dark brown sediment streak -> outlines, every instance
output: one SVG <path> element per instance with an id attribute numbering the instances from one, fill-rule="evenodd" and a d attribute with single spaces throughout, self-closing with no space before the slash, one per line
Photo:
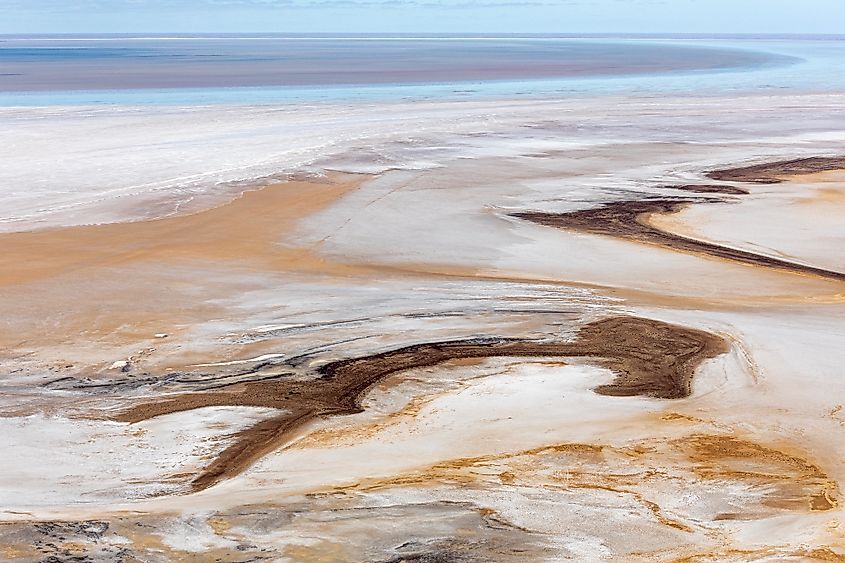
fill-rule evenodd
<path id="1" fill-rule="evenodd" d="M 674 185 L 660 186 L 665 189 L 672 189 L 689 192 L 705 194 L 743 195 L 747 195 L 750 193 L 747 189 L 730 185 L 712 184 L 685 184 L 683 185 Z"/>
<path id="2" fill-rule="evenodd" d="M 352 414 L 362 412 L 361 401 L 369 389 L 392 374 L 410 369 L 435 366 L 454 359 L 506 357 L 572 357 L 593 358 L 597 365 L 608 368 L 616 374 L 615 382 L 595 388 L 598 394 L 614 396 L 644 396 L 665 399 L 683 398 L 689 395 L 695 370 L 706 359 L 715 357 L 727 351 L 728 347 L 724 338 L 705 332 L 644 318 L 617 316 L 584 325 L 573 341 L 536 341 L 512 339 L 474 339 L 418 344 L 364 357 L 335 361 L 318 369 L 319 379 L 304 381 L 278 380 L 243 383 L 224 391 L 186 394 L 134 406 L 117 416 L 116 420 L 133 423 L 162 415 L 210 406 L 244 406 L 277 408 L 285 412 L 237 433 L 234 440 L 192 483 L 192 490 L 200 491 L 244 471 L 262 457 L 282 445 L 298 430 L 308 423 L 319 418 Z"/>
<path id="3" fill-rule="evenodd" d="M 732 181 L 765 184 L 780 183 L 793 176 L 845 169 L 845 155 L 836 157 L 813 157 L 780 161 L 749 166 L 712 171 L 705 174 L 711 179 L 721 181 Z"/>
<path id="4" fill-rule="evenodd" d="M 281 415 L 263 421 L 236 434 L 234 443 L 227 448 L 208 465 L 190 484 L 193 491 L 204 490 L 225 479 L 240 474 L 264 456 L 271 452 L 279 445 L 285 442 L 293 431 L 324 413 L 312 410 L 307 406 L 300 409 L 294 409 Z"/>
<path id="5" fill-rule="evenodd" d="M 802 275 L 810 275 L 845 282 L 845 273 L 820 268 L 690 238 L 658 229 L 647 222 L 648 214 L 674 214 L 693 203 L 709 203 L 713 201 L 698 199 L 668 198 L 653 198 L 640 200 L 611 202 L 595 208 L 564 213 L 528 212 L 516 213 L 512 216 L 539 224 L 589 234 L 611 236 L 616 238 L 655 245 L 679 251 L 725 259 L 739 263 L 779 270 Z"/>

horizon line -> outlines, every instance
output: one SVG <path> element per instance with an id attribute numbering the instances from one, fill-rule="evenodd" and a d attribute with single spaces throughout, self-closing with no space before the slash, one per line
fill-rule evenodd
<path id="1" fill-rule="evenodd" d="M 558 32 L 551 33 L 513 32 L 407 32 L 403 33 L 389 32 L 257 32 L 253 31 L 233 32 L 174 32 L 44 32 L 22 33 L 0 33 L 1 38 L 94 37 L 103 38 L 148 38 L 155 39 L 178 38 L 371 38 L 375 39 L 382 38 L 601 38 L 605 37 L 624 38 L 810 38 L 845 39 L 845 34 L 792 32 L 788 33 L 769 33 L 745 32 L 741 33 L 675 32 Z"/>

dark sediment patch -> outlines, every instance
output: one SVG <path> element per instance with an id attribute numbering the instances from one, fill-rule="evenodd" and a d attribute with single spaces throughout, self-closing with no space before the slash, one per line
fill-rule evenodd
<path id="1" fill-rule="evenodd" d="M 318 379 L 302 381 L 282 380 L 242 383 L 223 391 L 184 394 L 135 406 L 118 415 L 115 420 L 133 423 L 167 414 L 211 406 L 244 406 L 277 408 L 284 412 L 236 434 L 234 443 L 223 451 L 191 484 L 194 491 L 202 490 L 240 473 L 285 442 L 293 433 L 315 419 L 361 412 L 361 399 L 371 387 L 392 374 L 408 369 L 434 366 L 455 359 L 505 357 L 589 357 L 618 375 L 613 383 L 595 388 L 596 393 L 613 396 L 646 396 L 664 399 L 688 397 L 694 372 L 701 362 L 725 352 L 728 346 L 723 339 L 710 333 L 637 317 L 612 317 L 583 326 L 574 341 L 532 341 L 512 339 L 475 339 L 419 344 L 368 356 L 332 362 L 321 367 Z"/>
<path id="2" fill-rule="evenodd" d="M 564 213 L 526 212 L 516 213 L 512 216 L 542 225 L 584 233 L 609 236 L 621 239 L 651 244 L 679 251 L 719 258 L 749 265 L 763 267 L 804 275 L 811 275 L 845 282 L 845 273 L 824 269 L 686 237 L 661 230 L 649 224 L 646 217 L 650 214 L 670 214 L 678 212 L 688 205 L 696 203 L 713 203 L 712 199 L 654 198 L 633 201 L 620 201 L 608 203 L 596 208 Z"/>
<path id="3" fill-rule="evenodd" d="M 707 177 L 720 181 L 733 181 L 765 184 L 780 183 L 792 176 L 822 172 L 841 169 L 845 169 L 845 156 L 838 157 L 813 157 L 780 161 L 749 166 L 707 172 Z"/>
<path id="4" fill-rule="evenodd" d="M 673 185 L 661 186 L 661 188 L 668 189 L 672 189 L 689 192 L 705 194 L 743 195 L 747 195 L 750 193 L 747 189 L 730 185 L 706 184 L 686 184 L 682 185 Z"/>

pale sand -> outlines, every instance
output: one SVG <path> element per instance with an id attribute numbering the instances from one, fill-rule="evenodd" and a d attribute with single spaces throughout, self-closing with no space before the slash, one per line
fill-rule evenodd
<path id="1" fill-rule="evenodd" d="M 778 260 L 790 261 L 845 272 L 845 253 L 831 250 L 845 245 L 845 222 L 841 221 L 845 213 L 845 172 L 837 170 L 790 177 L 787 181 L 771 185 L 750 186 L 751 195 L 738 197 L 730 206 L 689 206 L 675 214 L 653 214 L 648 217 L 649 224 L 667 232 L 766 255 Z"/>

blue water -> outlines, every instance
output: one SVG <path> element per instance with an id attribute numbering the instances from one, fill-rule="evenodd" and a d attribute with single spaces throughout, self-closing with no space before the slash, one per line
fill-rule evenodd
<path id="1" fill-rule="evenodd" d="M 845 89 L 845 40 L 834 38 L 769 39 L 547 38 L 305 38 L 298 37 L 144 38 L 118 37 L 78 38 L 0 38 L 0 106 L 98 105 L 190 105 L 401 100 L 406 99 L 543 96 L 548 97 L 621 94 L 652 95 L 667 93 L 717 94 L 787 90 L 821 92 Z"/>

